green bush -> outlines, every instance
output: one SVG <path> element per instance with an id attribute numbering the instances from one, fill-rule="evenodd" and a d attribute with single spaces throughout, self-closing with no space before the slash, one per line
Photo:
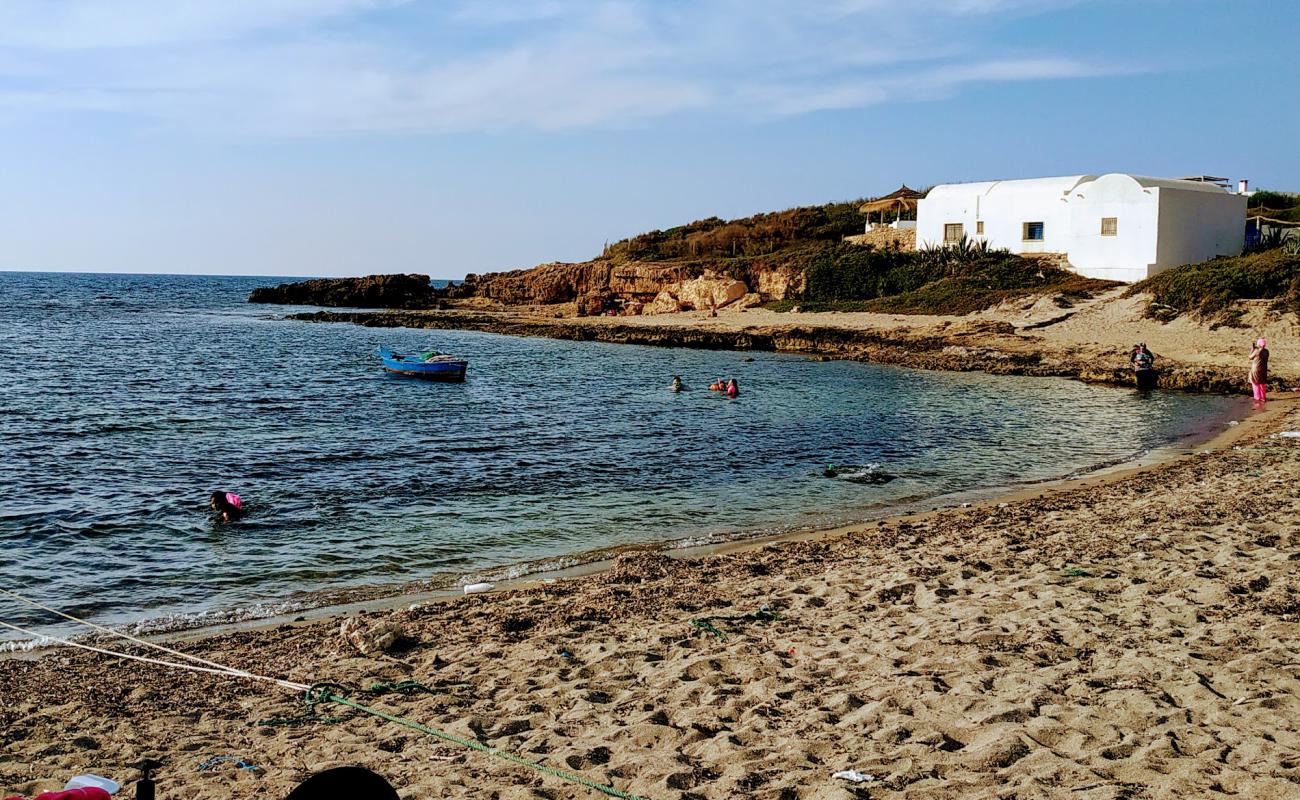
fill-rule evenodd
<path id="1" fill-rule="evenodd" d="M 915 289 L 942 276 L 943 272 L 926 263 L 914 252 L 845 244 L 840 244 L 828 248 L 812 260 L 806 271 L 806 286 L 804 296 L 806 300 L 828 302 L 834 301 L 867 300 Z"/>
<path id="2" fill-rule="evenodd" d="M 1248 208 L 1255 209 L 1262 208 L 1266 209 L 1279 210 L 1289 209 L 1300 206 L 1300 195 L 1266 190 L 1253 192 L 1248 199 Z"/>
<path id="3" fill-rule="evenodd" d="M 1148 317 L 1168 321 L 1184 314 L 1219 325 L 1235 325 L 1241 313 L 1238 300 L 1272 300 L 1271 309 L 1300 313 L 1300 256 L 1280 249 L 1234 257 L 1225 257 L 1172 269 L 1133 285 L 1126 296 L 1149 294 L 1151 298 L 1145 311 Z"/>
<path id="4" fill-rule="evenodd" d="M 1095 292 L 1112 287 L 1116 283 L 1084 277 L 1063 269 L 1042 266 L 1035 261 L 1008 254 L 996 253 L 977 259 L 959 267 L 956 274 L 949 274 L 913 290 L 882 297 L 867 304 L 867 310 L 887 313 L 963 315 L 986 309 L 1012 299 L 1039 294 L 1053 294 L 1064 297 L 1068 305 L 1069 299 L 1086 299 Z"/>
<path id="5" fill-rule="evenodd" d="M 662 231 L 652 231 L 609 245 L 601 257 L 615 261 L 639 260 L 658 261 L 681 258 L 710 260 L 761 256 L 812 243 L 838 242 L 845 236 L 861 233 L 865 218 L 857 211 L 862 201 L 855 201 L 791 209 L 727 221 L 713 217 Z"/>

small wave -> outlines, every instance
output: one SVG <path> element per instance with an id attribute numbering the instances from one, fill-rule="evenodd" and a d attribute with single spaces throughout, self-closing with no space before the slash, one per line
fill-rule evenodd
<path id="1" fill-rule="evenodd" d="M 886 471 L 877 463 L 861 465 L 828 465 L 821 473 L 823 477 L 865 485 L 881 485 L 891 482 L 899 477 L 899 476 Z"/>

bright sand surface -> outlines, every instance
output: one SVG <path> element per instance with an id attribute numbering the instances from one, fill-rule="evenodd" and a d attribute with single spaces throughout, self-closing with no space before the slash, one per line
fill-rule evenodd
<path id="1" fill-rule="evenodd" d="M 438 693 L 362 699 L 390 712 L 651 798 L 981 798 L 1300 797 L 1299 588 L 1293 561 L 1300 557 L 1300 439 L 1270 437 L 1279 430 L 1300 430 L 1300 401 L 1285 395 L 1201 449 L 1151 467 L 1087 479 L 994 502 L 689 559 L 630 552 L 599 574 L 363 616 L 363 622 L 400 624 L 408 640 L 392 653 L 361 655 L 339 635 L 340 618 L 181 639 L 177 647 L 241 668 L 307 683 L 415 679 Z M 389 778 L 405 798 L 575 798 L 601 795 L 371 717 L 288 726 L 257 726 L 257 720 L 300 714 L 301 700 L 277 688 L 60 650 L 39 659 L 0 661 L 0 790 L 29 794 L 61 787 L 67 776 L 88 771 L 127 781 L 142 756 L 161 758 L 160 798 L 282 797 L 310 772 L 335 765 L 364 764 Z M 725 639 L 690 625 L 692 618 L 751 613 L 767 605 L 776 620 L 713 623 Z M 212 756 L 237 756 L 261 769 L 196 768 Z M 831 777 L 848 768 L 874 776 L 862 785 Z"/>
<path id="2" fill-rule="evenodd" d="M 1294 314 L 1269 314 L 1266 301 L 1250 301 L 1240 304 L 1245 308 L 1240 327 L 1219 327 L 1212 330 L 1185 315 L 1163 324 L 1144 317 L 1145 297 L 1123 298 L 1123 286 L 1063 309 L 1050 298 L 1026 298 L 966 316 L 908 315 L 856 312 L 778 313 L 759 308 L 720 311 L 716 318 L 702 312 L 607 318 L 580 318 L 585 325 L 676 325 L 696 328 L 730 330 L 779 328 L 792 325 L 833 327 L 855 330 L 905 332 L 914 336 L 942 335 L 953 327 L 981 321 L 1005 322 L 1017 329 L 1014 335 L 987 334 L 988 344 L 1007 351 L 1048 352 L 1083 355 L 1109 354 L 1123 364 L 1125 355 L 1136 342 L 1145 342 L 1157 356 L 1194 365 L 1241 366 L 1244 384 L 1251 344 L 1260 336 L 1268 337 L 1272 365 L 1290 371 L 1300 360 L 1300 339 Z"/>

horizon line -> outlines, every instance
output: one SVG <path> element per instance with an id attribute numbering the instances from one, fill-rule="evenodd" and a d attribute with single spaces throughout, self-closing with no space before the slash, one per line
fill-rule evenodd
<path id="1" fill-rule="evenodd" d="M 89 270 L 49 269 L 24 269 L 2 268 L 0 274 L 100 275 L 131 277 L 149 276 L 170 277 L 219 277 L 280 278 L 301 280 L 362 278 L 377 275 L 418 275 L 424 273 L 412 272 L 375 272 L 358 275 L 282 275 L 251 273 L 220 273 L 198 272 L 182 273 L 160 272 L 116 272 Z M 465 277 L 455 278 L 442 278 L 430 276 L 430 281 L 440 281 L 457 282 L 464 281 Z"/>

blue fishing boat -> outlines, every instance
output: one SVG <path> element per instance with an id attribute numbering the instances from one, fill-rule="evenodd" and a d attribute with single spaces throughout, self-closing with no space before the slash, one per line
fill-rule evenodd
<path id="1" fill-rule="evenodd" d="M 377 351 L 383 362 L 385 371 L 396 374 L 432 380 L 456 382 L 464 380 L 468 364 L 467 360 L 434 352 L 415 355 L 396 354 L 386 347 L 381 346 Z"/>

